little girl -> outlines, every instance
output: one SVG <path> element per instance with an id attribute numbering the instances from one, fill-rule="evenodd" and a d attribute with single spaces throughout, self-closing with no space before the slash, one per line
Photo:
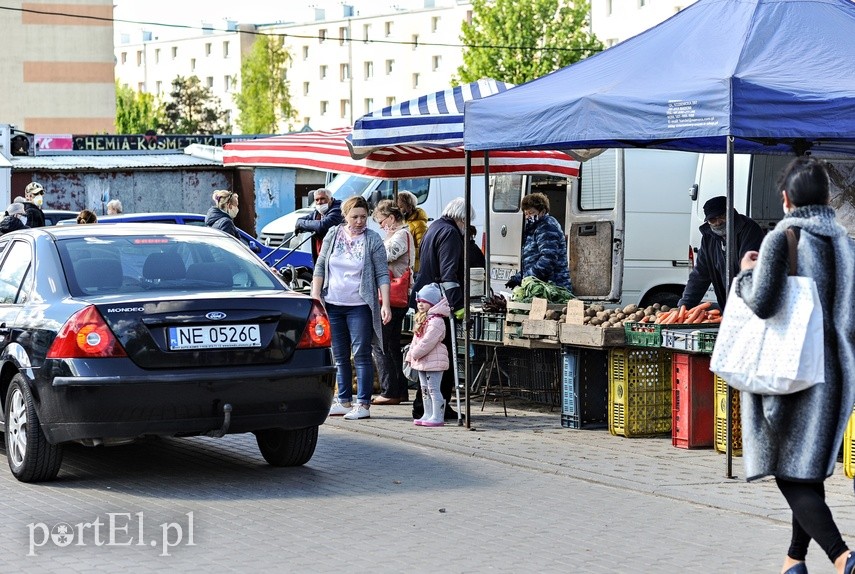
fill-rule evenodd
<path id="1" fill-rule="evenodd" d="M 436 283 L 426 285 L 416 294 L 417 312 L 414 318 L 415 324 L 413 338 L 406 359 L 419 374 L 424 407 L 424 413 L 422 417 L 413 421 L 415 425 L 433 427 L 444 426 L 445 401 L 439 388 L 443 372 L 449 368 L 449 357 L 447 348 L 443 343 L 446 330 L 445 319 L 450 313 L 450 308 Z"/>

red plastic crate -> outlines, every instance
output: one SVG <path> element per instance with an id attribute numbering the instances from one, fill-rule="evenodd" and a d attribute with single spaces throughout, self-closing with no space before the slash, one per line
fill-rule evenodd
<path id="1" fill-rule="evenodd" d="M 681 353 L 674 353 L 672 359 L 672 443 L 675 447 L 688 449 L 710 447 L 714 446 L 715 415 L 714 374 L 709 370 L 710 356 Z"/>

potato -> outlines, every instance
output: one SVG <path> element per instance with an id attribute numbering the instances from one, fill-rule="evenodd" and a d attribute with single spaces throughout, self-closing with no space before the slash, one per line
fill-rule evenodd
<path id="1" fill-rule="evenodd" d="M 662 305 L 661 304 L 660 309 L 662 312 L 667 312 L 671 310 L 672 309 L 668 306 L 666 305 Z"/>
<path id="2" fill-rule="evenodd" d="M 622 320 L 626 318 L 626 314 L 623 312 L 618 311 L 614 316 L 617 320 Z"/>
<path id="3" fill-rule="evenodd" d="M 623 308 L 623 313 L 627 315 L 634 313 L 638 310 L 638 306 L 634 304 L 630 304 Z"/>
<path id="4" fill-rule="evenodd" d="M 594 304 L 589 307 L 593 310 L 598 313 L 604 311 L 604 306 L 600 304 Z"/>
<path id="5" fill-rule="evenodd" d="M 634 315 L 634 319 L 635 321 L 639 321 L 644 318 L 647 314 L 644 310 L 638 310 Z"/>
<path id="6" fill-rule="evenodd" d="M 590 324 L 594 326 L 598 326 L 603 322 L 602 319 L 598 318 L 599 317 L 595 317 L 590 319 Z"/>
<path id="7" fill-rule="evenodd" d="M 659 303 L 654 303 L 652 306 L 655 310 L 659 310 L 661 308 L 661 304 Z"/>
<path id="8" fill-rule="evenodd" d="M 607 320 L 610 315 L 611 314 L 607 311 L 601 311 L 597 312 L 596 317 L 602 321 Z"/>

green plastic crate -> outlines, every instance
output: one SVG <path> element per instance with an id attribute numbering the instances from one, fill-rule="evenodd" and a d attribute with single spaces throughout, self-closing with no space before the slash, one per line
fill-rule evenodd
<path id="1" fill-rule="evenodd" d="M 609 430 L 611 434 L 628 437 L 649 436 L 671 433 L 672 418 L 671 353 L 659 348 L 614 348 L 609 351 Z"/>

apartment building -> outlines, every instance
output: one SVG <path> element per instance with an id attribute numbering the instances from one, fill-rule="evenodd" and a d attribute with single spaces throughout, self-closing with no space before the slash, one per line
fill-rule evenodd
<path id="1" fill-rule="evenodd" d="M 207 31 L 184 39 L 160 40 L 147 31 L 138 42 L 121 42 L 115 47 L 116 77 L 119 82 L 139 91 L 166 95 L 176 75 L 195 75 L 220 98 L 223 108 L 229 110 L 232 121 L 239 113 L 233 101 L 233 94 L 240 89 L 240 61 L 249 54 L 257 33 L 282 35 L 291 55 L 287 78 L 296 115 L 290 125 L 279 125 L 282 132 L 309 126 L 314 129 L 327 129 L 350 125 L 365 113 L 430 92 L 447 88 L 462 62 L 462 49 L 459 40 L 462 21 L 471 19 L 472 9 L 469 0 L 425 0 L 422 8 L 407 10 L 385 9 L 385 13 L 361 14 L 344 3 L 334 11 L 319 9 L 294 12 L 295 22 L 251 25 L 242 24 L 224 32 Z"/>
<path id="2" fill-rule="evenodd" d="M 4 3 L 4 10 L 0 11 L 0 48 L 4 56 L 0 60 L 0 122 L 14 124 L 18 129 L 35 133 L 94 133 L 115 131 L 115 111 L 112 0 L 21 1 L 11 0 Z"/>
<path id="3" fill-rule="evenodd" d="M 610 47 L 650 28 L 669 18 L 696 0 L 590 0 L 591 6 L 591 30 L 606 47 Z"/>

